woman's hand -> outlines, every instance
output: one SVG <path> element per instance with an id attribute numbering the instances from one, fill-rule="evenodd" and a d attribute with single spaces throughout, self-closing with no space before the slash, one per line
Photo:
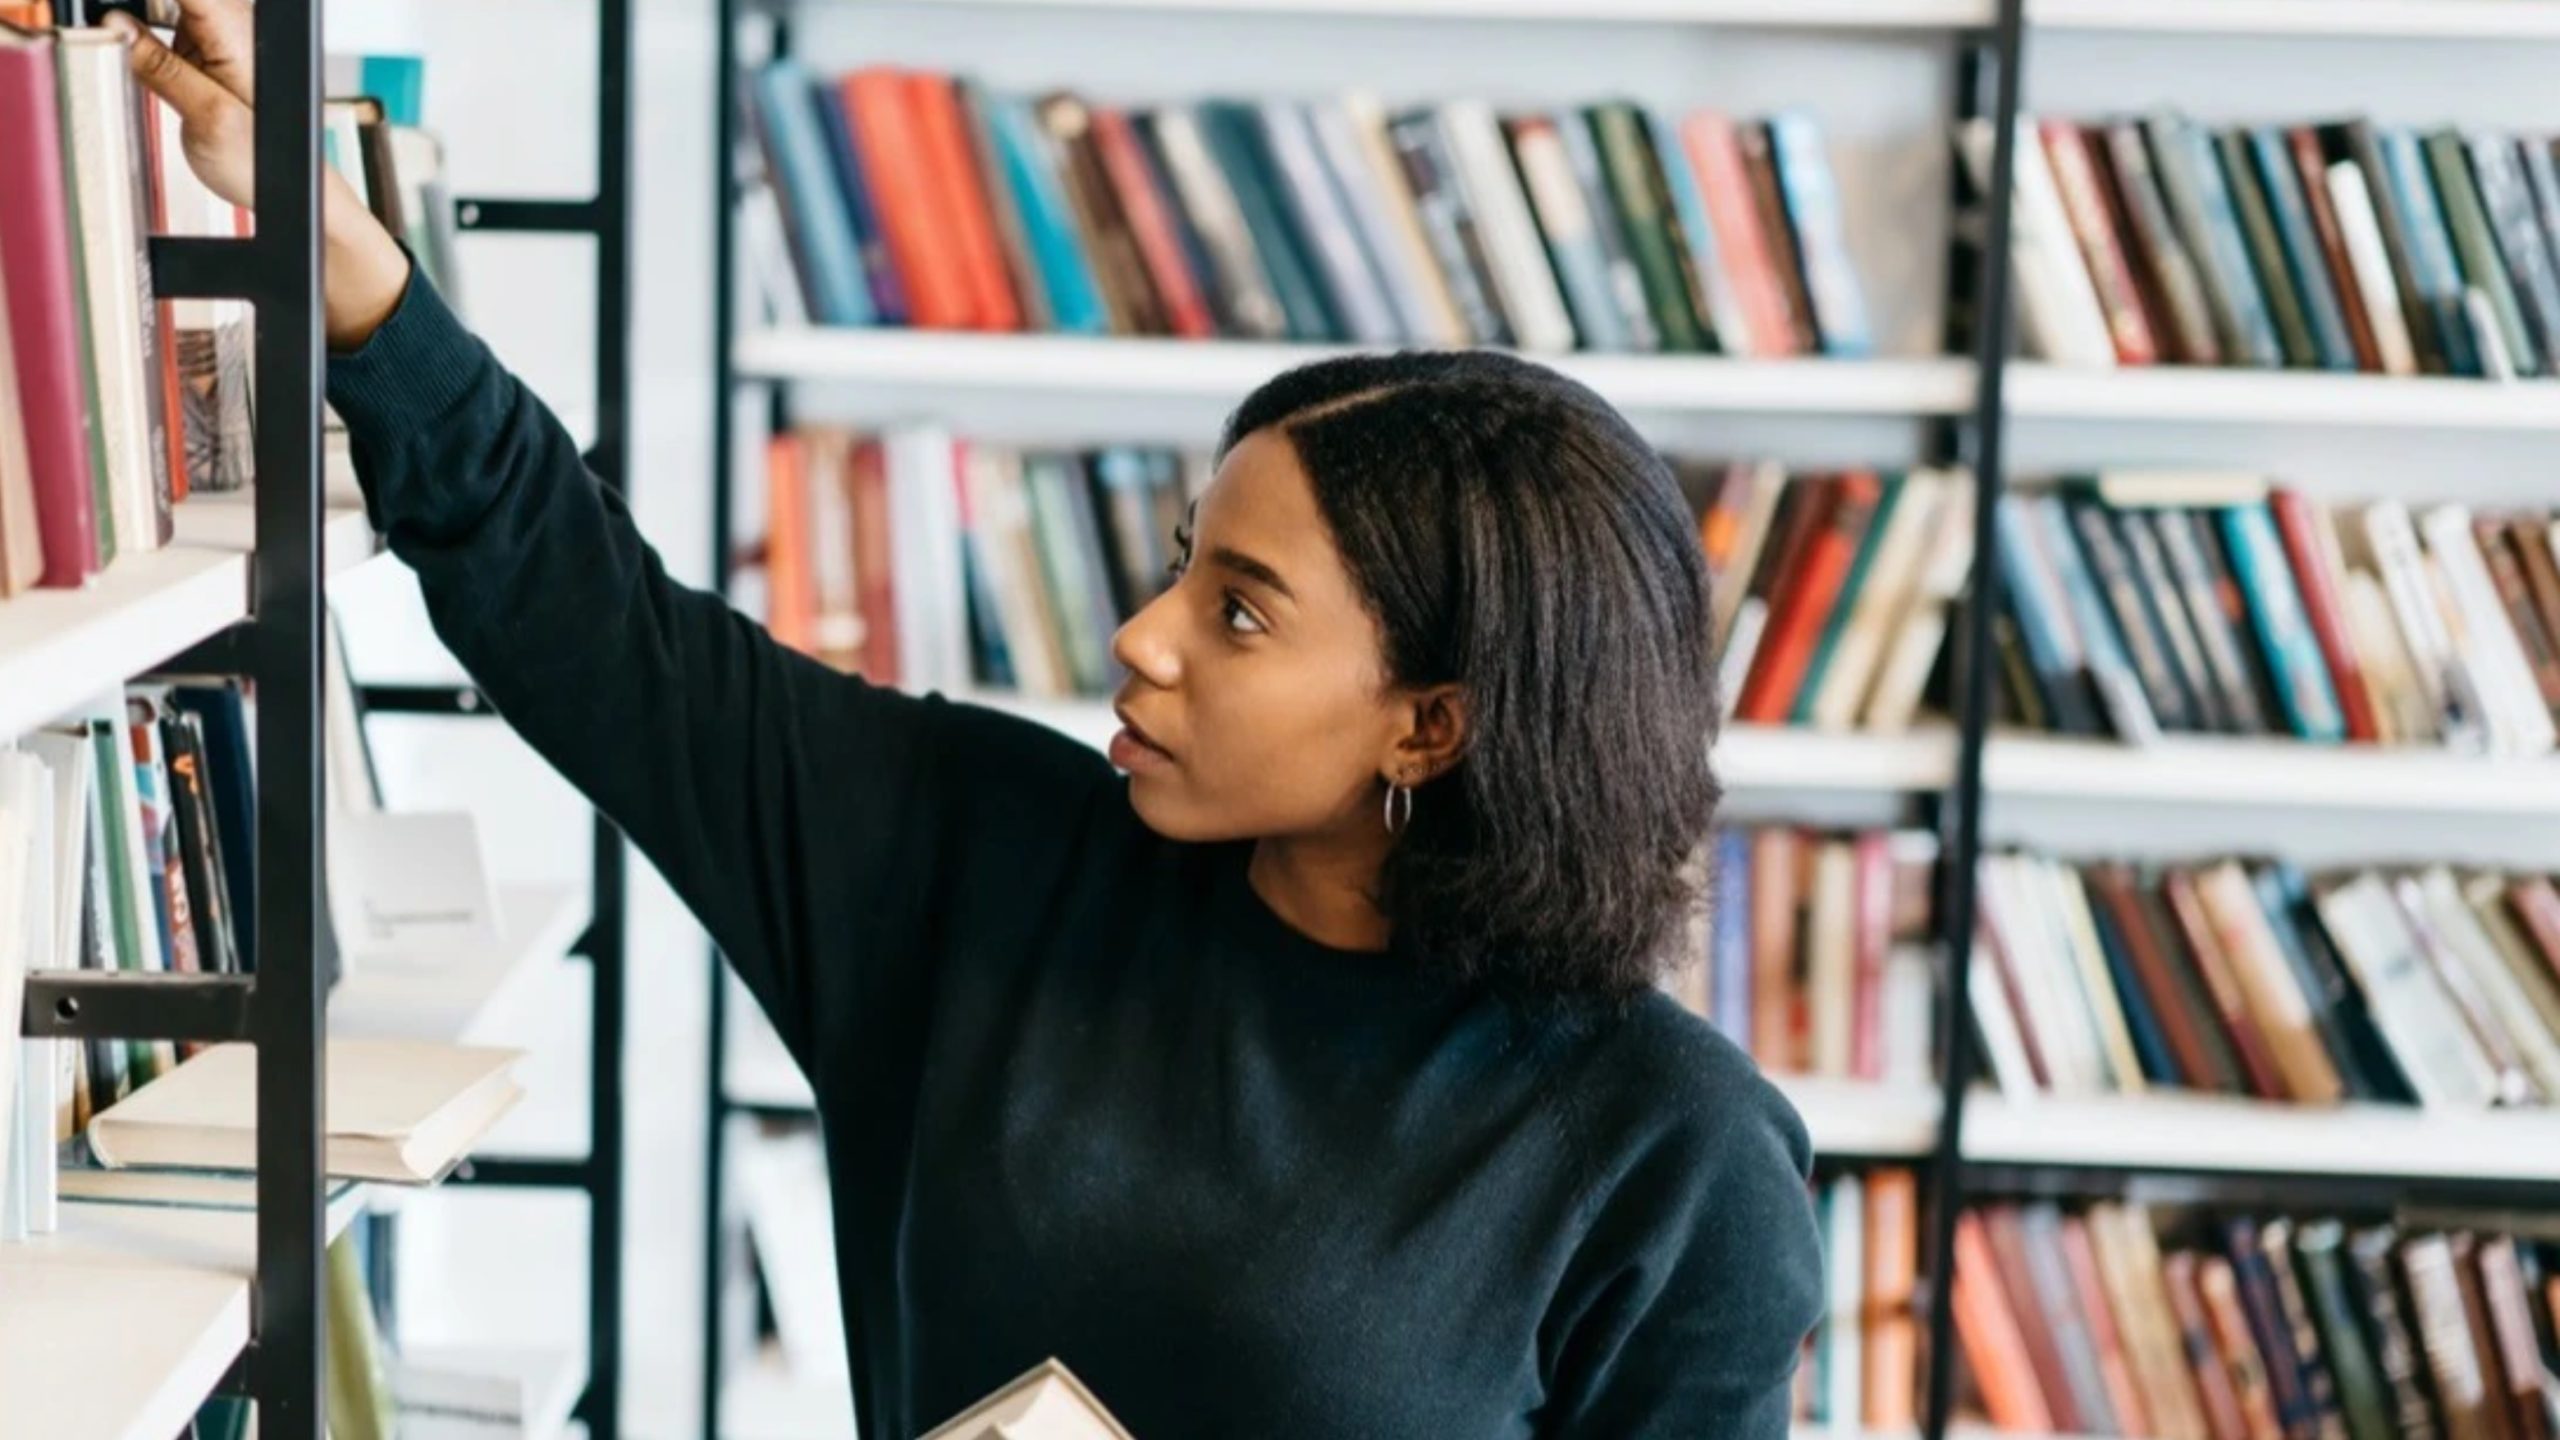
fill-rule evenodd
<path id="1" fill-rule="evenodd" d="M 204 184 L 223 200 L 246 209 L 254 205 L 254 13 L 246 0 L 178 0 L 180 16 L 172 46 L 122 11 L 111 12 L 106 22 L 126 40 L 134 76 L 177 112 L 187 161 Z M 322 166 L 325 333 L 331 348 L 349 349 L 362 344 L 399 304 L 409 278 L 409 258 L 339 173 Z"/>

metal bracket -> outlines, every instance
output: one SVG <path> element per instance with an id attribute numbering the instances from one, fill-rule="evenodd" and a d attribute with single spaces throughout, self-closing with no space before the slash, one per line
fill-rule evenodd
<path id="1" fill-rule="evenodd" d="M 226 1041 L 249 1039 L 255 984 L 252 976 L 110 972 L 34 972 L 26 976 L 20 1033 L 31 1038 Z"/>

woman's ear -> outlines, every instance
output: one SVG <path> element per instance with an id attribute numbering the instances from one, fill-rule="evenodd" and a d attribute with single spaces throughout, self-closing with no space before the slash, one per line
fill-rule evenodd
<path id="1" fill-rule="evenodd" d="M 1405 699 L 1405 732 L 1396 739 L 1382 776 L 1390 783 L 1410 787 L 1442 775 L 1462 758 L 1470 739 L 1471 713 L 1464 689 L 1453 683 L 1418 690 Z"/>

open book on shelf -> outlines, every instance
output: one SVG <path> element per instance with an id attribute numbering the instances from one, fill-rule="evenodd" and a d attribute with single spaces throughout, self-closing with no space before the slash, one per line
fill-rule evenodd
<path id="1" fill-rule="evenodd" d="M 1051 1357 L 958 1416 L 924 1435 L 921 1440 L 1134 1440 L 1128 1432 L 1061 1361 Z"/>

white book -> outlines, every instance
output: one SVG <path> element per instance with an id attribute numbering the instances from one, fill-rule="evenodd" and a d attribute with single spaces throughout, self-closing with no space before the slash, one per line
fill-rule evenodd
<path id="1" fill-rule="evenodd" d="M 1854 1173 L 1835 1179 L 1829 1190 L 1828 1224 L 1823 1247 L 1826 1266 L 1827 1293 L 1825 1362 L 1823 1366 L 1823 1416 L 1831 1426 L 1853 1426 L 1862 1415 L 1863 1354 L 1861 1341 L 1865 1323 L 1865 1209 L 1863 1184 Z"/>
<path id="2" fill-rule="evenodd" d="M 927 1433 L 921 1440 L 1134 1440 L 1104 1406 L 1061 1362 L 1053 1358 L 1025 1373 L 967 1411 Z"/>
<path id="3" fill-rule="evenodd" d="M 1944 639 L 1953 603 L 1969 579 L 1974 550 L 1975 498 L 1970 475 L 1957 471 L 1948 473 L 1949 484 L 1909 604 L 1863 705 L 1862 720 L 1869 729 L 1881 733 L 1899 733 L 1908 730 Z"/>
<path id="4" fill-rule="evenodd" d="M 1815 728 L 1834 732 L 1851 728 L 1875 678 L 1887 643 L 1909 606 L 1928 559 L 1924 549 L 1937 536 L 1939 508 L 1950 488 L 1945 476 L 1933 471 L 1916 471 L 1903 478 L 1898 497 L 1826 667 L 1810 713 Z"/>
<path id="5" fill-rule="evenodd" d="M 1884 974 L 1882 1003 L 1883 1063 L 1881 1081 L 1888 1086 L 1925 1086 L 1932 1083 L 1930 1068 L 1935 1029 L 1936 984 L 1932 953 L 1926 945 L 1896 945 L 1888 954 Z"/>
<path id="6" fill-rule="evenodd" d="M 1423 266 L 1401 232 L 1382 179 L 1343 102 L 1310 101 L 1300 111 L 1312 134 L 1345 210 L 1357 231 L 1372 273 L 1397 322 L 1402 342 L 1412 344 L 1450 343 L 1429 293 L 1437 268 Z"/>
<path id="7" fill-rule="evenodd" d="M 1458 173 L 1459 183 L 1487 254 L 1502 311 L 1510 317 L 1520 350 L 1555 352 L 1573 350 L 1577 337 L 1492 109 L 1482 101 L 1456 101 L 1441 107 L 1440 117 Z"/>
<path id="8" fill-rule="evenodd" d="M 759 182 L 748 187 L 739 207 L 738 228 L 747 279 L 765 322 L 778 327 L 801 328 L 811 324 L 808 304 L 790 249 L 777 196 L 769 185 Z"/>
<path id="9" fill-rule="evenodd" d="M 143 235 L 135 209 L 134 176 L 142 161 L 135 152 L 130 79 L 125 49 L 110 31 L 63 30 L 58 41 L 66 154 L 77 158 L 65 174 L 79 217 L 78 264 L 82 267 L 92 388 L 118 555 L 144 553 L 161 547 L 158 490 L 149 419 L 150 378 L 142 346 L 147 278 L 142 269 Z"/>
<path id="10" fill-rule="evenodd" d="M 2040 862 L 2082 980 L 2084 993 L 2090 997 L 2092 1014 L 2119 1093 L 2142 1093 L 2147 1087 L 2126 1016 L 2124 1002 L 2108 965 L 2079 871 L 2048 858 Z"/>
<path id="11" fill-rule="evenodd" d="M 2419 681 L 2448 743 L 2465 750 L 2487 741 L 2486 718 L 2469 667 L 2453 645 L 2444 612 L 2436 600 L 2425 557 L 2406 507 L 2396 500 L 2383 500 L 2364 507 L 2363 533 Z"/>
<path id="12" fill-rule="evenodd" d="M 411 1041 L 332 1039 L 325 1048 L 325 1169 L 331 1176 L 405 1184 L 429 1183 L 443 1176 L 524 1094 L 508 1075 L 518 1051 Z M 214 1044 L 94 1117 L 87 1135 L 101 1165 L 252 1172 L 258 1159 L 255 1101 L 256 1051 L 245 1043 Z"/>
<path id="13" fill-rule="evenodd" d="M 2316 907 L 2346 966 L 2367 999 L 2370 1015 L 2423 1105 L 2467 1107 L 2488 1105 L 2496 1094 L 2496 1076 L 2407 927 L 2381 876 L 2367 873 L 2317 895 Z"/>
<path id="14" fill-rule="evenodd" d="M 2367 313 L 2384 373 L 2397 376 L 2417 374 L 2414 349 L 2367 184 L 2359 166 L 2351 160 L 2341 160 L 2329 165 L 2327 176 L 2354 283 Z"/>
<path id="15" fill-rule="evenodd" d="M 2386 743 L 2424 743 L 2437 739 L 2437 721 L 2378 578 L 2367 570 L 2346 570 L 2341 602 L 2352 641 L 2376 699 L 2376 722 Z"/>
<path id="16" fill-rule="evenodd" d="M 2099 302 L 2032 119 L 2018 118 L 2013 167 L 2012 253 L 2021 330 L 2031 350 L 2048 361 L 2094 368 L 2115 368 L 2116 356 Z M 1967 121 L 1958 134 L 1964 156 L 1977 185 L 1987 189 L 1993 164 L 1996 135 L 1989 120 Z"/>
<path id="17" fill-rule="evenodd" d="M 1972 1015 L 1983 1042 L 1984 1056 L 1999 1093 L 2008 1101 L 2030 1100 L 2040 1093 L 2035 1072 L 2005 989 L 1995 967 L 1977 962 L 1968 968 L 1967 992 Z"/>
<path id="18" fill-rule="evenodd" d="M 1262 129 L 1282 181 L 1283 201 L 1300 220 L 1328 292 L 1353 340 L 1370 345 L 1393 345 L 1406 338 L 1319 150 L 1317 139 L 1305 109 L 1292 100 L 1272 99 L 1257 106 Z"/>
<path id="19" fill-rule="evenodd" d="M 1391 228 L 1391 242 L 1378 256 L 1390 276 L 1392 291 L 1411 286 L 1424 323 L 1419 333 L 1429 344 L 1462 348 L 1474 339 L 1438 264 L 1389 133 L 1386 109 L 1373 94 L 1354 90 L 1334 103 L 1354 144 Z"/>
<path id="20" fill-rule="evenodd" d="M 2449 868 L 2433 865 L 2420 876 L 2419 886 L 2436 929 L 2453 958 L 2470 974 L 2473 984 L 2489 999 L 2493 1012 L 2545 1099 L 2560 1098 L 2560 1040 L 2542 1025 L 2532 1000 L 2504 962 L 2475 912 L 2465 900 Z"/>
<path id="21" fill-rule="evenodd" d="M 2417 522 L 2461 616 L 2471 669 L 2489 705 L 2493 748 L 2510 753 L 2537 754 L 2550 750 L 2559 738 L 2520 642 L 2493 585 L 2480 552 L 2469 509 L 2461 504 L 2444 504 L 2429 509 Z"/>
<path id="22" fill-rule="evenodd" d="M 1723 720 L 1730 724 L 1768 619 L 1768 602 L 1762 597 L 1748 596 L 1740 603 L 1719 661 L 1718 686 L 1724 710 Z"/>
<path id="23" fill-rule="evenodd" d="M 2535 1098 L 2536 1086 L 2523 1058 L 2487 993 L 2480 988 L 2441 930 L 2417 876 L 2403 873 L 2392 875 L 2388 889 L 2408 933 L 2450 999 L 2475 1045 L 2487 1062 L 2493 1079 L 2492 1102 L 2521 1105 Z"/>
<path id="24" fill-rule="evenodd" d="M 917 424 L 891 430 L 884 439 L 891 536 L 897 562 L 894 577 L 901 688 L 913 693 L 965 688 L 972 676 L 964 578 L 961 570 L 956 482 L 961 448 L 946 428 Z"/>
<path id="25" fill-rule="evenodd" d="M 2051 1092 L 2081 1096 L 2111 1090 L 2091 1026 L 2088 1010 L 2077 994 L 2078 986 L 2045 923 L 2045 916 L 2023 887 L 2018 856 L 1991 856 L 1982 863 L 1983 916 L 2007 962 L 2024 1014 L 2019 1018 L 2036 1041 Z"/>
<path id="26" fill-rule="evenodd" d="M 963 463 L 972 516 L 988 556 L 988 581 L 997 603 L 998 621 L 1018 689 L 1032 696 L 1061 696 L 1073 692 L 1038 583 L 1036 550 L 1021 489 L 1019 454 L 1007 447 L 972 445 Z"/>

